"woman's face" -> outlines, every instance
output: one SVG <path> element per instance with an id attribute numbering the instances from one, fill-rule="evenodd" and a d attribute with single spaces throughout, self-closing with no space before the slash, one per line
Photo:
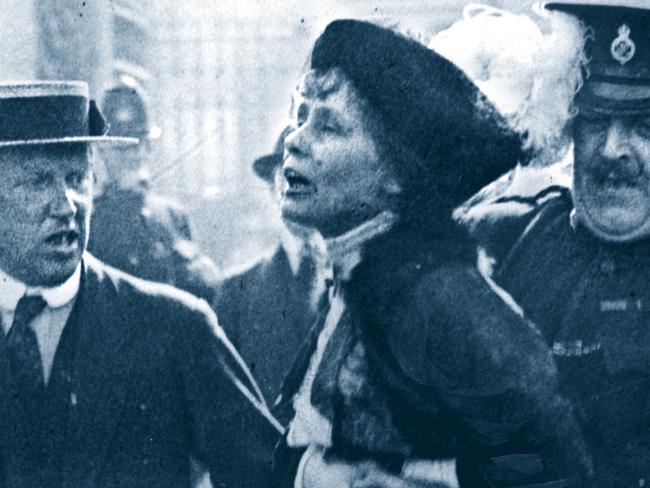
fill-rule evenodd
<path id="1" fill-rule="evenodd" d="M 296 101 L 291 131 L 286 138 L 283 169 L 284 185 L 282 191 L 281 207 L 284 219 L 317 229 L 326 237 L 340 235 L 391 207 L 391 193 L 395 192 L 397 187 L 390 165 L 378 156 L 377 146 L 364 124 L 364 114 L 358 94 L 350 82 L 342 78 L 337 89 L 322 97 L 302 98 Z"/>

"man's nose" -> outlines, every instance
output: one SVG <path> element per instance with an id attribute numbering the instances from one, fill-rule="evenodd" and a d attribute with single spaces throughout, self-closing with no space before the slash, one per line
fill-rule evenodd
<path id="1" fill-rule="evenodd" d="M 606 132 L 604 144 L 602 145 L 601 152 L 604 157 L 612 160 L 616 160 L 630 156 L 630 146 L 629 142 L 630 132 L 620 120 L 613 120 L 609 125 Z"/>
<path id="2" fill-rule="evenodd" d="M 64 183 L 60 183 L 53 186 L 49 206 L 49 213 L 51 217 L 63 220 L 72 218 L 77 213 L 76 192 Z"/>

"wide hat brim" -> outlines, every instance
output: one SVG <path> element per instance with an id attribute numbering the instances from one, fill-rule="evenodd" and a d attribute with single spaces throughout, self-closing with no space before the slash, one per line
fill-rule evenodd
<path id="1" fill-rule="evenodd" d="M 351 19 L 342 19 L 331 22 L 315 43 L 311 57 L 311 68 L 322 72 L 336 67 L 345 74 L 359 94 L 378 114 L 391 138 L 418 158 L 404 158 L 405 164 L 398 168 L 412 186 L 437 195 L 451 205 L 460 204 L 481 188 L 506 172 L 522 157 L 521 142 L 517 135 L 508 131 L 496 111 L 467 76 L 454 64 L 415 40 L 406 37 L 392 30 L 367 22 Z"/>
<path id="2" fill-rule="evenodd" d="M 130 137 L 102 136 L 80 136 L 78 137 L 69 137 L 45 139 L 35 139 L 23 140 L 1 141 L 0 143 L 0 147 L 29 146 L 36 145 L 64 144 L 77 143 L 83 143 L 123 145 L 134 145 L 139 143 L 139 139 Z"/>
<path id="3" fill-rule="evenodd" d="M 277 169 L 282 163 L 282 154 L 270 154 L 256 159 L 253 164 L 253 169 L 256 175 L 263 180 L 269 182 L 273 180 L 274 174 Z"/>

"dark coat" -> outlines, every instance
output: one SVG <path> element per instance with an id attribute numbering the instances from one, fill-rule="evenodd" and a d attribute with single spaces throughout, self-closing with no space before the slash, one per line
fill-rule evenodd
<path id="1" fill-rule="evenodd" d="M 571 225 L 572 200 L 569 193 L 564 193 L 537 208 L 526 217 L 527 227 L 508 252 L 499 251 L 505 258 L 496 267 L 495 278 L 520 304 L 529 318 L 540 328 L 553 352 L 559 370 L 563 389 L 573 402 L 594 459 L 594 478 L 598 486 L 639 486 L 650 481 L 650 333 L 650 239 L 630 244 L 610 244 L 597 240 L 581 225 Z"/>
<path id="2" fill-rule="evenodd" d="M 463 471 L 459 474 L 462 487 L 497 486 L 520 486 L 552 480 L 567 480 L 552 487 L 579 486 L 589 470 L 580 434 L 568 404 L 556 392 L 556 371 L 543 340 L 536 330 L 514 313 L 475 270 L 463 249 L 457 247 L 466 237 L 438 242 L 424 242 L 416 235 L 394 231 L 372 243 L 349 283 L 344 284 L 348 308 L 326 350 L 312 390 L 312 402 L 333 421 L 333 442 L 338 454 L 348 459 L 371 458 L 398 472 L 404 458 L 458 459 Z M 301 384 L 318 333 L 313 332 L 311 345 L 304 348 L 302 357 L 288 376 L 284 394 L 285 399 L 291 398 Z M 278 452 L 278 462 L 289 464 L 287 450 Z M 349 329 L 348 339 L 333 340 L 344 329 Z"/>
<path id="3" fill-rule="evenodd" d="M 213 286 L 219 278 L 219 270 L 211 260 L 201 253 L 192 238 L 187 214 L 182 207 L 172 200 L 156 195 L 143 189 L 125 190 L 112 185 L 100 196 L 95 199 L 88 250 L 109 265 L 143 279 L 169 284 L 209 300 L 213 293 Z"/>
<path id="4" fill-rule="evenodd" d="M 218 287 L 213 306 L 218 315 L 220 323 L 244 359 L 249 365 L 269 404 L 273 405 L 280 392 L 280 387 L 284 376 L 292 364 L 316 317 L 315 309 L 310 302 L 316 269 L 311 259 L 304 257 L 297 276 L 293 275 L 286 252 L 280 246 L 270 259 L 264 259 L 248 269 L 225 279 Z M 257 459 L 259 469 L 256 487 L 267 486 L 271 480 L 271 464 L 273 452 L 280 436 L 272 431 L 270 436 L 253 438 L 248 450 L 248 456 Z M 254 412 L 249 412 L 242 422 L 252 421 L 251 426 L 255 425 Z M 261 467 L 267 468 L 266 474 Z"/>
<path id="5" fill-rule="evenodd" d="M 58 350 L 51 379 L 63 372 L 71 389 L 69 408 L 54 448 L 61 462 L 53 468 L 60 473 L 61 487 L 181 487 L 190 485 L 190 455 L 209 468 L 215 486 L 256 486 L 246 478 L 248 471 L 254 471 L 257 460 L 247 457 L 241 446 L 250 442 L 247 435 L 268 434 L 273 429 L 261 415 L 241 429 L 240 414 L 253 408 L 224 373 L 224 364 L 237 371 L 225 338 L 206 302 L 173 288 L 139 280 L 108 267 L 87 254 L 84 258 L 80 290 L 65 331 L 75 330 L 74 359 L 68 372 L 57 371 Z M 0 357 L 0 437 L 3 449 L 2 460 L 7 486 L 36 486 L 33 481 L 40 473 L 21 470 L 15 449 L 7 450 L 6 445 L 19 445 L 22 435 L 10 393 L 14 387 L 10 378 L 8 361 L 3 351 Z"/>
<path id="6" fill-rule="evenodd" d="M 280 245 L 270 258 L 261 260 L 246 270 L 228 277 L 219 284 L 212 304 L 219 318 L 219 322 L 241 355 L 248 363 L 268 401 L 273 404 L 279 394 L 283 376 L 291 365 L 297 351 L 305 339 L 316 317 L 316 308 L 311 299 L 316 270 L 313 261 L 307 257 L 303 258 L 298 274 L 294 276 L 285 250 Z"/>

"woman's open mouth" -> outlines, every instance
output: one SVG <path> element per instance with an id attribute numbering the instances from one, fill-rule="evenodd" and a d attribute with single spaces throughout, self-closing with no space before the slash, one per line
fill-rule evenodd
<path id="1" fill-rule="evenodd" d="M 284 196 L 293 197 L 312 194 L 316 192 L 316 187 L 302 174 L 291 168 L 284 169 L 285 184 L 283 190 Z"/>

